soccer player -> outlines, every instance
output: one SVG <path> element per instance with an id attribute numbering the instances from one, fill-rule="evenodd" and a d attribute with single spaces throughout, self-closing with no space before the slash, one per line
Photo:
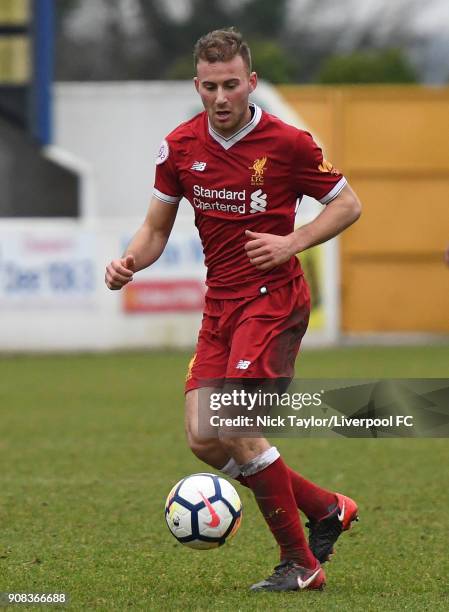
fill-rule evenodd
<path id="1" fill-rule="evenodd" d="M 163 252 L 171 231 L 182 196 L 192 204 L 205 256 L 208 288 L 196 352 L 190 364 L 186 384 L 185 422 L 188 441 L 192 452 L 203 461 L 250 488 L 280 549 L 280 562 L 270 577 L 252 586 L 254 591 L 281 591 L 324 588 L 325 575 L 321 566 L 331 555 L 335 541 L 357 517 L 357 506 L 351 498 L 326 490 L 309 481 L 285 464 L 279 453 L 264 437 L 201 436 L 198 427 L 199 391 L 224 390 L 256 381 L 291 380 L 294 372 L 294 362 L 309 318 L 309 292 L 296 254 L 336 236 L 360 217 L 360 202 L 344 177 L 324 157 L 309 134 L 285 123 L 248 101 L 257 84 L 257 74 L 251 70 L 250 50 L 238 32 L 232 29 L 209 32 L 197 42 L 193 53 L 197 75 L 193 81 L 206 110 L 176 128 L 162 143 L 157 156 L 154 192 L 145 221 L 132 240 L 123 256 L 112 261 L 106 268 L 105 282 L 110 289 L 119 289 L 131 281 L 134 273 L 153 264 Z M 296 204 L 304 193 L 327 205 L 315 220 L 294 231 Z M 298 508 L 308 517 L 309 541 L 305 539 Z"/>

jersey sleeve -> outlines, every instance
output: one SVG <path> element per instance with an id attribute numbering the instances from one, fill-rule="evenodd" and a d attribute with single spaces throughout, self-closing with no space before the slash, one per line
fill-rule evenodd
<path id="1" fill-rule="evenodd" d="M 163 140 L 160 146 L 156 160 L 155 183 L 154 181 L 153 195 L 164 202 L 171 204 L 177 204 L 182 197 L 183 191 L 179 181 L 178 174 L 174 160 L 174 155 L 168 140 Z"/>
<path id="2" fill-rule="evenodd" d="M 299 196 L 304 195 L 311 196 L 323 204 L 328 204 L 338 195 L 347 183 L 345 178 L 331 163 L 324 159 L 321 148 L 316 144 L 309 132 L 299 131 L 295 143 L 295 149 L 293 159 L 292 175 L 295 189 Z"/>

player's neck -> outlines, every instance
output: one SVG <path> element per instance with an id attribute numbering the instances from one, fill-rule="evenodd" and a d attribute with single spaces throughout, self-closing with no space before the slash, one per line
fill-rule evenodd
<path id="1" fill-rule="evenodd" d="M 212 129 L 220 136 L 226 139 L 230 139 L 243 128 L 251 122 L 253 118 L 255 110 L 253 104 L 249 103 L 247 110 L 239 123 L 231 129 L 228 130 L 224 129 L 224 130 L 212 124 L 209 119 L 209 124 Z"/>

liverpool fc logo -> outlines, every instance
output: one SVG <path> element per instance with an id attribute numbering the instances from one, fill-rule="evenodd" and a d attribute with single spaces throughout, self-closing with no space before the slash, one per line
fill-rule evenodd
<path id="1" fill-rule="evenodd" d="M 256 159 L 253 164 L 249 169 L 253 170 L 253 173 L 251 177 L 251 184 L 254 186 L 259 186 L 264 184 L 264 172 L 266 169 L 267 158 L 266 156 L 259 159 Z"/>

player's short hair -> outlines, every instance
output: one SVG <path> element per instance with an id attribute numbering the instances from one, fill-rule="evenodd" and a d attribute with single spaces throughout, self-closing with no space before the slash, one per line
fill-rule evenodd
<path id="1" fill-rule="evenodd" d="M 215 30 L 210 32 L 201 37 L 196 43 L 194 47 L 194 64 L 195 70 L 200 60 L 212 63 L 229 61 L 238 55 L 241 56 L 249 73 L 251 73 L 251 53 L 248 44 L 244 41 L 241 33 L 232 27 L 227 29 Z"/>

